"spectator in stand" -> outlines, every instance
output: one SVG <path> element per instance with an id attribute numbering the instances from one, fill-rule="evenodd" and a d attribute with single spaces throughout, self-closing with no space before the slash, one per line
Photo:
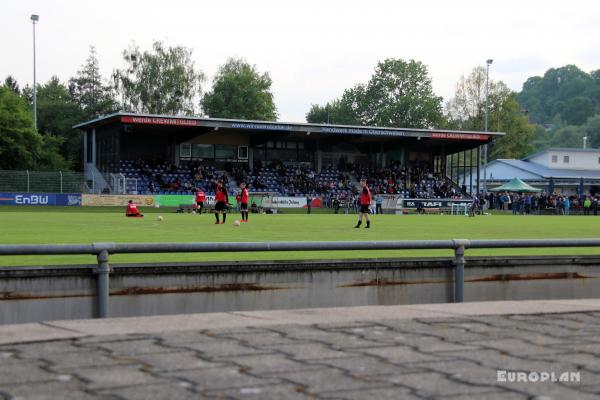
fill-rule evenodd
<path id="1" fill-rule="evenodd" d="M 571 202 L 569 197 L 568 196 L 564 196 L 563 202 L 564 210 L 564 215 L 570 215 Z"/>
<path id="2" fill-rule="evenodd" d="M 592 208 L 593 203 L 589 196 L 585 196 L 584 202 L 583 203 L 584 215 L 590 215 L 590 208 Z M 597 215 L 597 210 L 595 210 L 594 215 Z M 597 200 L 595 208 L 597 209 Z"/>
<path id="3" fill-rule="evenodd" d="M 531 195 L 527 194 L 525 194 L 523 199 L 524 207 L 524 212 L 527 216 L 528 215 L 531 213 L 531 207 L 532 199 Z"/>
<path id="4" fill-rule="evenodd" d="M 171 187 L 172 187 L 174 191 L 178 191 L 179 189 L 179 178 L 175 178 Z"/>
<path id="5" fill-rule="evenodd" d="M 340 205 L 340 201 L 338 197 L 335 197 L 333 201 L 333 203 L 334 213 L 337 214 L 339 213 Z"/>
<path id="6" fill-rule="evenodd" d="M 564 215 L 564 202 L 562 196 L 558 196 L 556 200 L 557 214 L 560 215 Z"/>
<path id="7" fill-rule="evenodd" d="M 383 198 L 383 197 L 380 192 L 376 197 L 376 210 L 375 208 L 376 214 L 383 214 L 382 208 Z"/>

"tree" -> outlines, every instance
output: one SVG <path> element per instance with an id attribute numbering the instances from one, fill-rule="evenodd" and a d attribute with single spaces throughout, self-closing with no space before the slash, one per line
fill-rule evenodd
<path id="1" fill-rule="evenodd" d="M 77 75 L 69 80 L 69 92 L 71 96 L 83 111 L 84 119 L 91 119 L 100 115 L 110 114 L 118 109 L 118 104 L 112 95 L 111 88 L 107 85 L 103 84 L 103 80 L 100 72 L 99 63 L 94 46 L 90 46 L 90 53 L 85 63 L 77 73 Z"/>
<path id="2" fill-rule="evenodd" d="M 20 95 L 21 93 L 19 86 L 17 82 L 14 78 L 14 77 L 10 75 L 6 77 L 4 85 L 15 93 L 15 94 Z"/>
<path id="3" fill-rule="evenodd" d="M 570 126 L 560 127 L 554 131 L 550 141 L 550 146 L 555 147 L 574 147 L 581 148 L 583 143 L 583 138 L 585 135 L 585 131 L 581 127 L 577 126 L 569 125 Z"/>
<path id="4" fill-rule="evenodd" d="M 82 165 L 82 132 L 71 127 L 85 118 L 84 114 L 77 103 L 71 96 L 66 86 L 60 82 L 58 78 L 54 75 L 45 85 L 40 85 L 37 92 L 38 101 L 38 130 L 43 136 L 47 142 L 48 146 L 44 148 L 57 149 L 64 159 L 70 161 L 75 168 L 81 169 Z M 69 162 L 60 165 L 61 169 L 69 166 Z M 48 156 L 49 160 L 59 160 L 53 156 Z"/>
<path id="5" fill-rule="evenodd" d="M 591 117 L 594 113 L 594 102 L 589 98 L 581 96 L 577 96 L 566 101 L 560 113 L 561 117 L 567 124 L 576 125 L 581 125 L 585 123 L 589 117 Z"/>
<path id="6" fill-rule="evenodd" d="M 155 42 L 151 51 L 141 52 L 138 46 L 132 46 L 123 52 L 123 57 L 127 67 L 123 69 L 117 69 L 113 75 L 113 79 L 116 92 L 122 96 L 122 106 L 126 111 L 176 115 L 181 114 L 193 114 L 195 110 L 195 102 L 201 91 L 201 83 L 204 79 L 203 72 L 195 70 L 192 58 L 192 51 L 180 46 L 174 47 L 168 47 L 159 42 Z"/>
<path id="7" fill-rule="evenodd" d="M 588 138 L 590 146 L 594 148 L 600 148 L 600 113 L 588 119 L 586 123 L 582 128 L 585 134 Z"/>
<path id="8" fill-rule="evenodd" d="M 600 81 L 597 70 L 589 74 L 581 70 L 574 65 L 567 65 L 559 68 L 551 68 L 541 77 L 531 77 L 523 84 L 523 88 L 518 97 L 521 107 L 529 110 L 530 118 L 533 123 L 548 125 L 555 122 L 558 116 L 559 124 L 584 124 L 587 118 L 600 111 Z"/>
<path id="9" fill-rule="evenodd" d="M 534 136 L 534 127 L 528 123 L 528 118 L 521 110 L 517 101 L 517 95 L 511 91 L 503 82 L 490 80 L 488 95 L 488 130 L 504 132 L 506 136 L 496 139 L 490 146 L 489 156 L 490 160 L 498 158 L 520 158 L 532 151 L 530 143 Z M 483 131 L 485 126 L 485 103 L 486 71 L 484 67 L 478 65 L 467 77 L 463 76 L 457 82 L 455 96 L 447 103 L 448 119 L 454 129 Z"/>
<path id="10" fill-rule="evenodd" d="M 532 152 L 531 142 L 534 136 L 535 131 L 535 127 L 528 122 L 528 117 L 521 112 L 517 99 L 516 93 L 512 93 L 504 100 L 498 110 L 493 116 L 495 118 L 490 126 L 490 131 L 501 131 L 506 135 L 497 139 L 490 146 L 489 160 L 503 158 L 511 158 L 520 159 Z"/>
<path id="11" fill-rule="evenodd" d="M 452 121 L 457 129 L 483 131 L 485 127 L 486 87 L 486 69 L 482 66 L 476 66 L 467 77 L 461 76 L 456 85 L 455 96 L 447 102 L 446 107 L 448 114 L 448 119 Z M 488 128 L 494 120 L 498 120 L 498 112 L 502 107 L 503 103 L 511 96 L 511 92 L 504 82 L 489 80 L 488 87 Z"/>
<path id="12" fill-rule="evenodd" d="M 225 118 L 230 118 L 273 121 L 277 119 L 277 112 L 271 91 L 272 81 L 268 72 L 261 73 L 252 65 L 240 58 L 230 58 L 225 64 L 220 67 L 213 81 L 212 90 L 204 95 L 202 102 L 202 108 L 210 117 Z"/>
<path id="13" fill-rule="evenodd" d="M 440 125 L 443 121 L 442 106 L 442 98 L 434 95 L 432 87 L 431 79 L 428 75 L 427 67 L 419 61 L 412 60 L 406 61 L 399 59 L 387 59 L 378 63 L 374 73 L 366 84 L 358 84 L 344 92 L 341 99 L 328 104 L 340 106 L 339 110 L 345 121 L 362 125 L 383 126 L 387 127 L 428 128 Z M 322 114 L 322 107 L 313 105 L 306 117 L 313 119 Z"/>
<path id="14" fill-rule="evenodd" d="M 354 125 L 359 125 L 362 123 L 355 114 L 350 106 L 347 102 L 348 98 L 342 97 L 342 99 L 337 99 L 326 103 L 326 105 L 322 106 L 315 104 L 312 105 L 310 110 L 306 115 L 306 121 L 310 123 L 331 124 Z"/>
<path id="15" fill-rule="evenodd" d="M 0 169 L 28 169 L 33 168 L 36 155 L 41 151 L 42 138 L 35 130 L 33 124 L 33 117 L 25 100 L 17 95 L 8 87 L 4 85 L 0 87 Z"/>
<path id="16" fill-rule="evenodd" d="M 431 79 L 428 75 L 427 67 L 419 61 L 412 60 L 406 61 L 399 59 L 387 59 L 378 63 L 373 75 L 367 84 L 359 84 L 345 92 L 343 97 L 364 124 L 378 126 L 417 128 L 430 128 L 438 125 L 443 118 L 442 113 L 442 98 L 437 96 L 433 92 Z"/>

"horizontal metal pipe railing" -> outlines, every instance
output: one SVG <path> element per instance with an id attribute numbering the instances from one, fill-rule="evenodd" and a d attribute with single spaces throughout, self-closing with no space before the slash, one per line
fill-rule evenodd
<path id="1" fill-rule="evenodd" d="M 576 247 L 600 247 L 600 239 L 535 239 L 481 240 L 455 239 L 450 240 L 383 241 L 359 241 L 355 242 L 341 241 L 317 242 L 220 242 L 174 243 L 122 243 L 102 242 L 85 245 L 68 244 L 62 245 L 0 245 L 0 255 L 65 255 L 88 254 L 96 255 L 98 266 L 95 270 L 97 277 L 97 317 L 104 318 L 108 316 L 109 304 L 109 277 L 110 273 L 109 258 L 110 254 L 136 253 L 229 252 L 287 251 L 368 250 L 403 250 L 454 249 L 454 302 L 463 302 L 465 250 L 469 248 L 523 248 Z"/>
<path id="2" fill-rule="evenodd" d="M 0 255 L 57 255 L 98 254 L 103 250 L 107 250 L 110 254 L 131 253 L 207 252 L 223 252 L 298 251 L 359 250 L 408 250 L 431 249 L 454 249 L 460 246 L 467 248 L 503 248 L 562 247 L 593 247 L 600 246 L 600 239 L 526 239 L 504 240 L 479 240 L 456 239 L 450 240 L 381 241 L 355 241 L 301 242 L 202 242 L 180 243 L 114 243 L 110 242 L 96 243 L 89 245 L 77 245 L 73 244 L 63 245 L 0 245 Z"/>

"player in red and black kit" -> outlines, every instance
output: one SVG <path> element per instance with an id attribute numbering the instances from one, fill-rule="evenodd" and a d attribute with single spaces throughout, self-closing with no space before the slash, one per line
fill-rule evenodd
<path id="1" fill-rule="evenodd" d="M 366 228 L 370 228 L 369 208 L 372 200 L 372 197 L 366 181 L 365 179 L 361 179 L 360 183 L 362 187 L 362 191 L 360 197 L 360 204 L 359 219 L 357 224 L 354 228 L 359 228 L 362 222 L 363 216 L 366 218 Z"/>
<path id="2" fill-rule="evenodd" d="M 195 196 L 196 206 L 197 204 L 196 211 L 199 214 L 201 214 L 203 209 L 205 200 L 206 200 L 206 196 L 204 192 L 200 189 L 198 189 Z"/>
<path id="3" fill-rule="evenodd" d="M 131 200 L 129 200 L 127 205 L 126 212 L 126 217 L 143 217 L 143 214 L 140 214 L 137 208 L 137 205 Z"/>
<path id="4" fill-rule="evenodd" d="M 248 222 L 249 215 L 248 212 L 248 208 L 249 194 L 245 183 L 241 183 L 240 186 L 241 190 L 240 197 L 240 207 L 241 215 L 242 217 L 241 222 Z"/>
<path id="5" fill-rule="evenodd" d="M 215 203 L 216 201 L 215 210 L 216 224 L 219 224 L 219 213 L 223 214 L 223 221 L 220 223 L 223 224 L 226 222 L 226 218 L 228 207 L 228 195 L 227 190 L 224 185 L 222 180 L 217 181 L 217 187 L 215 193 Z"/>

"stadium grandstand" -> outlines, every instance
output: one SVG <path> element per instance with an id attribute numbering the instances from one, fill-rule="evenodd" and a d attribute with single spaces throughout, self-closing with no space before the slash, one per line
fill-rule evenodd
<path id="1" fill-rule="evenodd" d="M 461 198 L 479 190 L 481 177 L 478 162 L 483 145 L 503 133 L 376 127 L 238 120 L 115 113 L 74 126 L 84 131 L 84 162 L 86 180 L 100 193 L 165 194 L 190 194 L 199 187 L 211 195 L 216 180 L 221 179 L 233 190 L 243 181 L 248 184 L 251 192 L 288 196 L 321 196 L 327 201 L 335 197 L 342 198 L 349 196 L 355 191 L 361 177 L 367 177 L 374 192 L 406 198 Z M 473 181 L 467 184 L 458 180 L 466 175 Z"/>

